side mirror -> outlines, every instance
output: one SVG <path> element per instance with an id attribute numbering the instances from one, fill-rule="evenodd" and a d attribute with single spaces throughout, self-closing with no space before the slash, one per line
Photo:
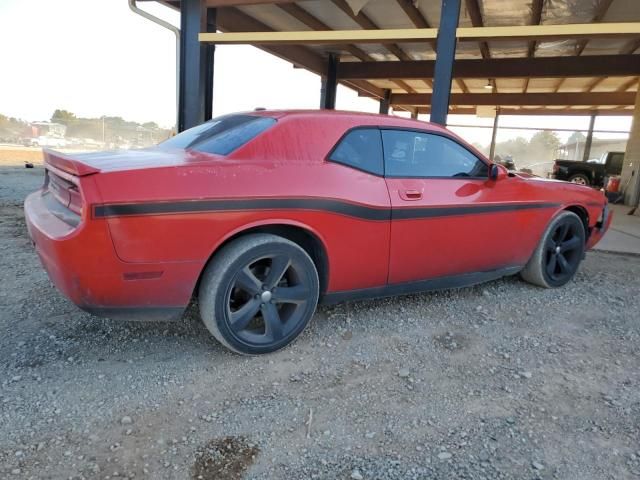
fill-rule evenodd
<path id="1" fill-rule="evenodd" d="M 504 166 L 494 163 L 489 166 L 489 180 L 495 181 L 503 179 L 508 176 L 508 170 Z"/>

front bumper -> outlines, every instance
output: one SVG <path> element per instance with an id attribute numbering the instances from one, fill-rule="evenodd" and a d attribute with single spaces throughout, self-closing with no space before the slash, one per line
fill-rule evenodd
<path id="1" fill-rule="evenodd" d="M 82 221 L 77 227 L 71 226 L 52 214 L 46 206 L 41 192 L 35 192 L 27 197 L 24 204 L 27 229 L 42 264 L 55 287 L 80 308 L 95 314 L 112 318 L 168 320 L 179 317 L 190 301 L 194 287 L 202 266 L 194 262 L 159 263 L 125 263 L 118 258 L 113 246 L 106 222 L 101 220 Z"/>

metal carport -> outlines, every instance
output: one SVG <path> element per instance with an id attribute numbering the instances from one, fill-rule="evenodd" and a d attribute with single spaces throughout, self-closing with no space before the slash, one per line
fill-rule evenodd
<path id="1" fill-rule="evenodd" d="M 179 113 L 178 129 L 182 130 L 210 118 L 215 44 L 246 44 L 253 45 L 321 76 L 323 84 L 320 108 L 334 108 L 337 83 L 353 88 L 361 95 L 379 99 L 381 113 L 387 113 L 390 106 L 413 114 L 428 113 L 432 121 L 446 125 L 447 113 L 475 113 L 478 106 L 496 107 L 503 114 L 604 115 L 634 115 L 622 183 L 628 183 L 627 202 L 634 203 L 640 190 L 637 172 L 640 167 L 640 97 L 637 92 L 640 69 L 640 3 L 623 0 L 574 0 L 570 1 L 518 0 L 171 0 L 162 2 L 181 11 L 181 41 Z"/>

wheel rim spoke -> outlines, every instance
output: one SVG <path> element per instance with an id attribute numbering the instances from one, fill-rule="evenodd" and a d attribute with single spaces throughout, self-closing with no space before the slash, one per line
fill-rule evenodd
<path id="1" fill-rule="evenodd" d="M 258 312 L 260 308 L 260 301 L 257 299 L 252 299 L 236 311 L 231 313 L 231 328 L 236 332 L 242 331 L 247 327 Z"/>
<path id="2" fill-rule="evenodd" d="M 236 279 L 236 287 L 240 288 L 246 292 L 252 295 L 258 294 L 261 290 L 262 283 L 251 271 L 248 266 L 240 271 Z"/>
<path id="3" fill-rule="evenodd" d="M 281 287 L 276 289 L 273 293 L 273 298 L 276 303 L 301 303 L 307 300 L 309 295 L 309 291 L 307 287 L 303 285 L 296 285 L 298 286 L 286 287 Z"/>
<path id="4" fill-rule="evenodd" d="M 560 245 L 562 253 L 563 252 L 568 252 L 574 250 L 579 247 L 580 243 L 580 239 L 575 236 L 565 241 Z"/>
<path id="5" fill-rule="evenodd" d="M 283 255 L 279 255 L 272 258 L 270 270 L 265 280 L 265 284 L 267 288 L 271 289 L 277 285 L 283 277 L 290 265 L 290 257 Z"/>
<path id="6" fill-rule="evenodd" d="M 555 271 L 557 263 L 557 256 L 556 254 L 552 254 L 549 259 L 549 260 L 547 264 L 547 271 L 548 275 L 553 276 L 551 277 L 555 276 Z"/>
<path id="7" fill-rule="evenodd" d="M 262 311 L 265 327 L 265 336 L 273 340 L 277 340 L 283 337 L 283 324 L 277 306 L 271 303 L 267 303 L 262 306 Z"/>
<path id="8" fill-rule="evenodd" d="M 551 251 L 555 252 L 556 246 L 556 245 L 552 238 L 548 238 L 546 242 L 545 243 L 545 248 L 547 251 Z"/>
<path id="9" fill-rule="evenodd" d="M 559 232 L 557 240 L 559 244 L 560 243 L 564 241 L 566 237 L 569 230 L 569 223 L 565 223 L 560 226 L 559 231 Z"/>
<path id="10" fill-rule="evenodd" d="M 570 270 L 570 266 L 563 254 L 558 254 L 557 257 L 557 261 L 562 273 L 568 273 Z"/>

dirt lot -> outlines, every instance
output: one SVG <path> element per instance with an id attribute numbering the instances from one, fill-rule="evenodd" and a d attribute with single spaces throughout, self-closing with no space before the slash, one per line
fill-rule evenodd
<path id="1" fill-rule="evenodd" d="M 228 353 L 210 337 L 193 312 L 177 323 L 118 323 L 85 315 L 58 294 L 49 283 L 26 236 L 21 207 L 22 197 L 41 183 L 42 168 L 31 169 L 0 167 L 0 468 L 0 478 L 301 479 L 621 479 L 640 477 L 640 258 L 590 253 L 575 281 L 561 290 L 541 290 L 511 277 L 475 288 L 321 308 L 307 331 L 291 348 L 263 358 L 245 358 Z"/>
<path id="2" fill-rule="evenodd" d="M 0 145 L 0 167 L 5 166 L 23 166 L 25 162 L 30 162 L 40 164 L 43 162 L 42 149 L 34 147 L 25 147 L 9 145 Z"/>

